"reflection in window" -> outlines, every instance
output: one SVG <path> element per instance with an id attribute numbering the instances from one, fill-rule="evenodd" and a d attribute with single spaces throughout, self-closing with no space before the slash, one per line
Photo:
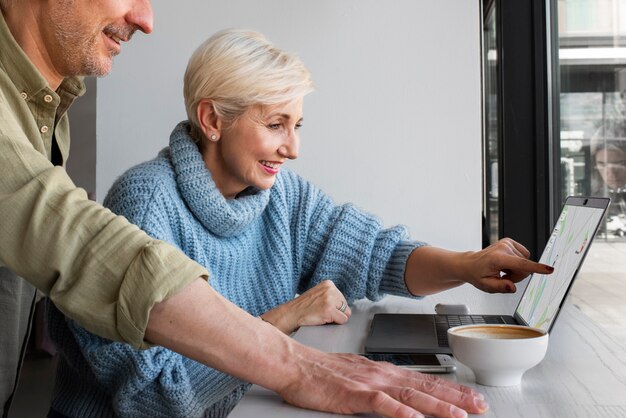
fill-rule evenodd
<path id="1" fill-rule="evenodd" d="M 560 79 L 561 83 L 560 106 L 562 197 L 575 194 L 583 194 L 612 197 L 612 202 L 608 215 L 599 236 L 608 241 L 621 241 L 626 233 L 626 0 L 558 0 L 558 10 Z"/>

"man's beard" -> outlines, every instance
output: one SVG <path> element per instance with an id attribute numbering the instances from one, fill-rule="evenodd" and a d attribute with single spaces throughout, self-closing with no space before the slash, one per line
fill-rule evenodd
<path id="1" fill-rule="evenodd" d="M 110 72 L 112 65 L 112 59 L 119 51 L 111 48 L 104 57 L 99 51 L 100 37 L 113 34 L 123 39 L 130 39 L 136 28 L 109 24 L 105 28 L 90 32 L 84 31 L 80 24 L 69 14 L 56 13 L 52 16 L 55 34 L 60 50 L 60 55 L 64 68 L 64 76 L 104 76 Z"/>

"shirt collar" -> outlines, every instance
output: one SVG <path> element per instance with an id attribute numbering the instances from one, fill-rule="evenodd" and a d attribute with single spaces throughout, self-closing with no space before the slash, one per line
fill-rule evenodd
<path id="1" fill-rule="evenodd" d="M 18 90 L 25 93 L 30 97 L 36 96 L 42 90 L 48 87 L 48 82 L 41 74 L 34 64 L 33 64 L 14 38 L 7 25 L 2 12 L 0 12 L 0 66 L 2 66 Z M 82 77 L 68 77 L 63 80 L 57 91 L 61 96 L 68 95 L 73 99 L 84 94 L 85 90 L 84 82 Z"/>

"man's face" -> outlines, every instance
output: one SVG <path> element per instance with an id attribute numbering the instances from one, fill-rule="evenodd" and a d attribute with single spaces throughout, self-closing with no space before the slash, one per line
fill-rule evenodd
<path id="1" fill-rule="evenodd" d="M 51 0 L 46 5 L 40 18 L 47 21 L 42 24 L 45 47 L 56 70 L 63 76 L 104 76 L 111 70 L 113 57 L 121 52 L 121 42 L 129 41 L 136 29 L 149 34 L 152 30 L 153 18 L 150 0 Z"/>

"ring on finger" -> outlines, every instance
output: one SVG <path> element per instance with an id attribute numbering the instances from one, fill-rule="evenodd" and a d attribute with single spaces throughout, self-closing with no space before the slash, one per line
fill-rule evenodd
<path id="1" fill-rule="evenodd" d="M 341 306 L 338 308 L 337 309 L 341 311 L 343 313 L 345 313 L 345 309 L 346 310 L 348 305 L 347 304 L 345 301 L 342 301 Z"/>

